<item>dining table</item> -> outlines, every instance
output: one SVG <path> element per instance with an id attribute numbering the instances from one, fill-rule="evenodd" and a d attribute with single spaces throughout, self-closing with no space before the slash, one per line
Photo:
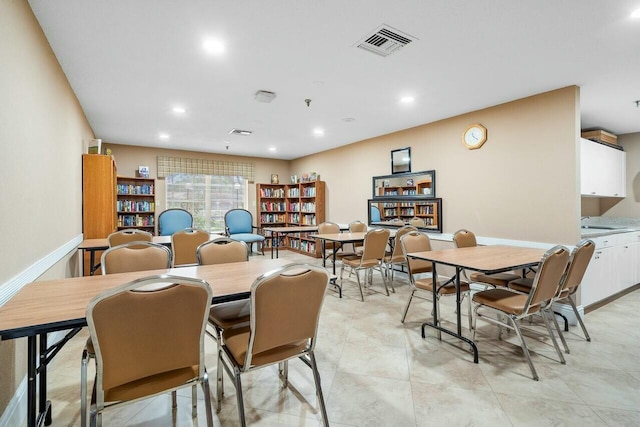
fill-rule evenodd
<path id="1" fill-rule="evenodd" d="M 522 270 L 523 276 L 528 269 L 535 268 L 540 262 L 546 249 L 503 245 L 489 245 L 485 246 L 466 247 L 407 253 L 408 257 L 432 262 L 432 277 L 433 283 L 438 283 L 437 265 L 452 267 L 455 269 L 454 283 L 456 288 L 456 331 L 451 331 L 440 324 L 437 300 L 437 287 L 433 285 L 433 320 L 424 322 L 421 328 L 422 338 L 426 337 L 425 328 L 430 327 L 454 337 L 470 345 L 474 359 L 474 363 L 478 363 L 478 351 L 475 342 L 469 338 L 462 335 L 461 316 L 460 276 L 465 269 L 486 274 L 491 274 L 509 271 Z"/>
<path id="2" fill-rule="evenodd" d="M 305 233 L 314 232 L 318 230 L 318 226 L 283 226 L 281 227 L 263 227 L 262 231 L 270 234 L 272 244 L 271 245 L 271 258 L 274 258 L 274 250 L 275 252 L 275 257 L 278 258 L 279 256 L 279 250 L 281 239 L 282 238 L 289 234 L 293 234 L 307 232 Z"/>
<path id="3" fill-rule="evenodd" d="M 248 298 L 252 284 L 259 276 L 291 263 L 290 260 L 261 258 L 248 261 L 213 265 L 192 266 L 104 275 L 85 276 L 33 282 L 24 286 L 0 308 L 0 340 L 6 340 L 27 337 L 27 426 L 31 427 L 51 424 L 51 403 L 47 399 L 47 366 L 64 345 L 86 325 L 86 309 L 90 301 L 98 294 L 143 277 L 163 275 L 201 279 L 207 281 L 212 288 L 212 304 Z M 48 334 L 59 331 L 65 331 L 64 337 L 50 346 L 47 341 Z M 36 395 L 38 399 L 38 413 L 36 413 Z"/>

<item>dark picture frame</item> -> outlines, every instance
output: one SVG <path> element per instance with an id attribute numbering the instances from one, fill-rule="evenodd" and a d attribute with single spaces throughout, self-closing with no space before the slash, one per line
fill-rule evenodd
<path id="1" fill-rule="evenodd" d="M 411 147 L 404 147 L 406 148 L 396 149 L 391 151 L 391 170 L 392 174 L 409 173 L 411 172 Z"/>

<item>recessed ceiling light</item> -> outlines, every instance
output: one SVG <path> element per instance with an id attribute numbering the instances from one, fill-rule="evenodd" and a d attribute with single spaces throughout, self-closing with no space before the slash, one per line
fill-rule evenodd
<path id="1" fill-rule="evenodd" d="M 166 140 L 170 139 L 170 135 L 166 133 L 159 133 L 158 136 L 158 138 L 162 140 Z"/>
<path id="2" fill-rule="evenodd" d="M 269 151 L 271 152 L 275 152 L 276 151 L 276 147 L 269 147 Z"/>
<path id="3" fill-rule="evenodd" d="M 252 131 L 247 130 L 243 130 L 235 128 L 234 128 L 229 131 L 229 134 L 236 135 L 240 135 L 247 136 L 252 134 Z"/>
<path id="4" fill-rule="evenodd" d="M 315 128 L 313 131 L 314 136 L 321 137 L 319 136 L 324 136 L 325 132 L 324 129 L 319 128 Z"/>
<path id="5" fill-rule="evenodd" d="M 402 96 L 404 97 L 400 98 L 400 102 L 404 104 L 408 104 L 413 102 L 415 101 L 415 97 L 411 96 Z"/>
<path id="6" fill-rule="evenodd" d="M 640 18 L 640 8 L 632 12 L 631 17 L 635 19 Z"/>
<path id="7" fill-rule="evenodd" d="M 346 117 L 341 120 L 344 122 L 348 122 L 346 123 L 354 122 L 356 119 L 352 117 Z"/>
<path id="8" fill-rule="evenodd" d="M 212 55 L 222 55 L 225 51 L 225 46 L 223 42 L 219 39 L 215 38 L 205 38 L 202 45 L 203 49 L 208 53 Z"/>
<path id="9" fill-rule="evenodd" d="M 177 114 L 182 114 L 186 113 L 186 109 L 184 107 L 180 106 L 174 106 L 172 109 L 173 112 Z"/>

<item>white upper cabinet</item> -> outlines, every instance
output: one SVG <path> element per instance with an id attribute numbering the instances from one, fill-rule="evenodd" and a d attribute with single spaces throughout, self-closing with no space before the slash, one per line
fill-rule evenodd
<path id="1" fill-rule="evenodd" d="M 583 196 L 604 197 L 626 197 L 626 154 L 624 151 L 585 139 L 581 139 L 581 193 Z"/>

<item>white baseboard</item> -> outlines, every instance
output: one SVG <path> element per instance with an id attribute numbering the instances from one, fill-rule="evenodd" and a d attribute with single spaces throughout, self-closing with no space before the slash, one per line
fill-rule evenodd
<path id="1" fill-rule="evenodd" d="M 37 261 L 28 268 L 0 286 L 0 307 L 4 304 L 24 286 L 34 281 L 71 252 L 77 250 L 77 246 L 82 242 L 83 238 L 82 233 L 41 259 Z M 26 374 L 17 388 L 17 390 L 0 417 L 0 427 L 11 427 L 25 425 L 27 413 L 27 378 Z M 55 342 L 64 337 L 66 331 L 59 331 L 49 335 L 49 342 Z"/>

